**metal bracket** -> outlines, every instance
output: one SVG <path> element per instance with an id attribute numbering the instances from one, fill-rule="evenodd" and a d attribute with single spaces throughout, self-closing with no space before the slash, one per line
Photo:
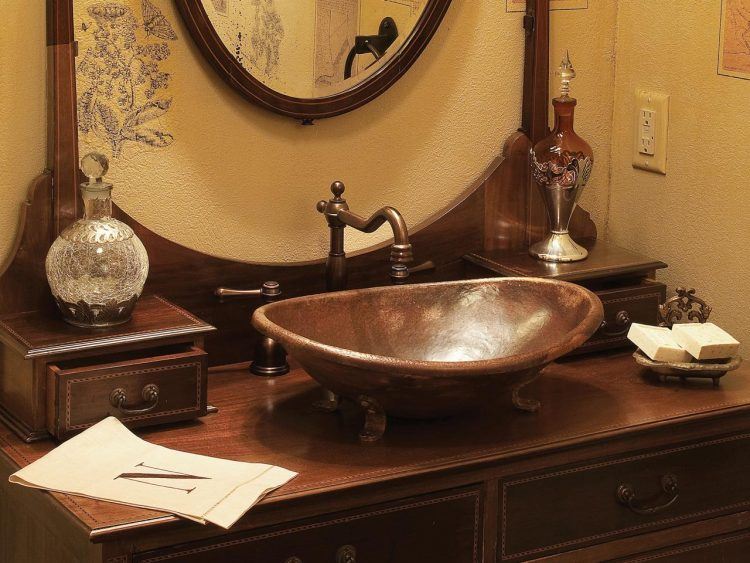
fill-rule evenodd
<path id="1" fill-rule="evenodd" d="M 377 35 L 363 36 L 356 36 L 354 45 L 347 56 L 344 72 L 344 79 L 351 78 L 353 64 L 356 56 L 362 54 L 372 54 L 377 61 L 385 54 L 387 50 L 395 41 L 399 35 L 398 29 L 395 21 L 390 17 L 386 17 L 380 22 L 379 31 Z"/>

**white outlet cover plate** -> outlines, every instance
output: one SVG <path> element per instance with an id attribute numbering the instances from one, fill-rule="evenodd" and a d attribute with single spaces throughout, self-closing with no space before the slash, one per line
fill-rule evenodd
<path id="1" fill-rule="evenodd" d="M 669 113 L 669 94 L 653 92 L 639 89 L 635 93 L 633 158 L 633 167 L 656 173 L 666 174 Z M 641 114 L 643 110 L 650 110 L 656 113 L 653 125 L 654 146 L 652 155 L 645 154 L 640 152 L 641 144 Z"/>

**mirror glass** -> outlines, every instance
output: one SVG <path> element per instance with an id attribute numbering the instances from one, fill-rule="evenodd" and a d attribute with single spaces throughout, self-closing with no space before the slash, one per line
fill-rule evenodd
<path id="1" fill-rule="evenodd" d="M 398 51 L 414 30 L 429 0 L 198 0 L 203 6 L 214 29 L 229 52 L 252 76 L 276 92 L 290 97 L 307 99 L 332 96 L 352 88 L 376 72 Z"/>

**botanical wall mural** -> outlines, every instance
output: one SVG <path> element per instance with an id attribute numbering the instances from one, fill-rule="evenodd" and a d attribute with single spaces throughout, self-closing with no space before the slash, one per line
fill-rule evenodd
<path id="1" fill-rule="evenodd" d="M 169 90 L 171 74 L 163 69 L 163 64 L 171 55 L 169 42 L 178 39 L 174 29 L 160 9 L 150 0 L 141 0 L 140 13 L 124 2 L 99 2 L 90 4 L 82 14 L 78 35 L 81 43 L 88 45 L 79 60 L 77 71 L 79 131 L 83 135 L 90 135 L 107 144 L 114 158 L 120 157 L 130 144 L 160 148 L 170 146 L 175 138 L 159 121 L 168 111 L 173 103 Z"/>

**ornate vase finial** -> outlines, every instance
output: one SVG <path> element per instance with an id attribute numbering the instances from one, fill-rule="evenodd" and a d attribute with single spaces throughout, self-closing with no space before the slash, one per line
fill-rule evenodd
<path id="1" fill-rule="evenodd" d="M 570 89 L 570 82 L 576 77 L 576 73 L 573 67 L 568 50 L 565 56 L 555 74 L 561 78 L 561 97 L 565 98 L 569 97 Z"/>

